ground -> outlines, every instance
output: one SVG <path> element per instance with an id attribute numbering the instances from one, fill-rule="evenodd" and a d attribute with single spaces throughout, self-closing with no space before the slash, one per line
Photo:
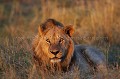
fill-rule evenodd
<path id="1" fill-rule="evenodd" d="M 1 0 L 0 3 L 0 78 L 3 79 L 32 79 L 35 75 L 37 76 L 33 79 L 39 79 L 37 78 L 41 76 L 36 75 L 36 72 L 33 65 L 32 57 L 31 42 L 37 32 L 38 26 L 40 24 L 45 20 L 49 18 L 53 18 L 56 19 L 61 22 L 65 25 L 71 24 L 73 25 L 75 29 L 75 33 L 73 37 L 72 37 L 75 43 L 78 44 L 85 44 L 92 45 L 102 50 L 106 56 L 108 67 L 109 79 L 119 79 L 120 77 L 120 68 L 119 70 L 120 62 L 120 31 L 119 33 L 120 25 L 120 10 L 119 12 L 120 5 L 120 1 L 116 0 L 99 0 L 101 1 L 95 0 L 94 1 L 88 0 L 67 0 L 63 1 L 59 0 L 52 1 L 46 0 L 35 0 L 37 1 L 31 0 L 16 0 L 18 1 L 12 0 Z M 67 74 L 69 73 L 62 74 L 62 76 L 61 77 L 58 73 L 60 79 L 70 78 L 74 78 L 73 74 L 74 75 L 79 75 L 77 70 L 76 69 L 76 73 L 68 72 L 70 73 L 69 77 Z M 50 77 L 53 79 L 53 77 L 56 78 L 55 76 Z"/>

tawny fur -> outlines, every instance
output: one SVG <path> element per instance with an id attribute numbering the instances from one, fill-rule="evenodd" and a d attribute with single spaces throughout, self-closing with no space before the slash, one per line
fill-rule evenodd
<path id="1" fill-rule="evenodd" d="M 53 20 L 55 19 L 48 19 L 47 21 L 40 26 L 39 27 L 38 29 L 39 31 L 35 38 L 34 37 L 33 43 L 34 59 L 36 67 L 39 73 L 42 75 L 43 79 L 45 78 L 45 73 L 53 72 L 51 73 L 53 73 L 57 71 L 60 72 L 66 72 L 71 70 L 73 66 L 75 66 L 79 68 L 81 72 L 81 76 L 82 75 L 85 73 L 96 73 L 102 77 L 102 78 L 106 76 L 107 72 L 106 63 L 104 54 L 95 48 L 91 47 L 92 46 L 78 45 L 74 45 L 73 40 L 72 41 L 71 37 L 74 31 L 73 27 L 71 25 L 64 27 L 63 24 L 59 23 L 60 22 Z M 49 51 L 53 50 L 59 50 L 59 52 L 56 56 L 58 59 L 59 57 L 61 61 L 59 62 L 50 62 L 50 59 L 54 58 L 54 54 L 53 54 Z M 53 59 L 52 61 L 54 61 Z"/>

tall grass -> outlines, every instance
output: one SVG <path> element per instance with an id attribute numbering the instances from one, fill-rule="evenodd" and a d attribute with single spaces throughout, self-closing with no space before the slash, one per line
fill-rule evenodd
<path id="1" fill-rule="evenodd" d="M 105 53 L 108 65 L 110 63 L 109 76 L 112 75 L 109 79 L 111 79 L 116 78 L 116 79 L 120 78 L 119 66 L 120 62 L 120 31 L 119 33 L 120 25 L 120 21 L 119 23 L 120 17 L 120 13 L 119 8 L 120 10 L 120 4 L 119 6 L 120 1 L 116 0 L 63 0 L 65 1 L 59 0 L 9 0 L 1 0 L 0 3 L 0 79 L 30 79 L 37 79 L 41 76 L 35 74 L 37 73 L 33 65 L 32 58 L 31 42 L 35 35 L 37 31 L 38 25 L 45 21 L 45 20 L 49 18 L 53 18 L 63 23 L 65 26 L 71 24 L 73 25 L 75 29 L 75 33 L 73 37 L 73 41 L 74 40 L 76 44 L 84 44 L 93 45 L 98 47 Z M 70 73 L 66 74 L 63 75 L 65 76 L 58 77 L 61 79 L 73 77 L 74 79 L 73 75 L 77 74 L 78 76 L 77 72 L 75 73 L 71 73 L 71 77 L 66 75 L 70 74 Z"/>

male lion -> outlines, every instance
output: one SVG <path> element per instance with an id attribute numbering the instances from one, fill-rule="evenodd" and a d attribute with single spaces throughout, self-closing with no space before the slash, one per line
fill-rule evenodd
<path id="1" fill-rule="evenodd" d="M 98 77 L 103 79 L 106 76 L 107 72 L 106 64 L 105 61 L 105 57 L 103 54 L 103 53 L 92 47 L 83 45 L 74 45 L 74 43 L 71 37 L 73 35 L 74 31 L 73 27 L 70 25 L 65 27 L 59 22 L 53 19 L 48 19 L 47 21 L 40 26 L 39 25 L 38 31 L 38 35 L 34 38 L 33 43 L 33 47 L 34 55 L 35 65 L 37 69 L 37 70 L 42 76 L 42 78 L 46 78 L 45 77 L 48 72 L 51 72 L 52 74 L 56 72 L 65 72 L 70 71 L 74 68 L 72 67 L 78 67 L 82 76 L 83 75 L 90 73 L 96 73 L 101 76 Z"/>

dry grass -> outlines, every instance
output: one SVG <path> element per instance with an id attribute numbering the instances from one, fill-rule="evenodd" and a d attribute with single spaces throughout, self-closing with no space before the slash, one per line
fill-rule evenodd
<path id="1" fill-rule="evenodd" d="M 93 45 L 100 48 L 106 55 L 107 62 L 109 65 L 109 79 L 119 79 L 120 77 L 120 71 L 119 67 L 120 63 L 120 23 L 120 4 L 119 6 L 120 2 L 119 0 L 63 0 L 65 1 L 59 0 L 8 0 L 1 0 L 0 3 L 0 79 L 40 79 L 40 76 L 36 75 L 36 72 L 33 65 L 32 58 L 31 41 L 37 31 L 38 25 L 42 23 L 44 21 L 49 18 L 53 18 L 61 22 L 65 25 L 71 24 L 73 25 L 75 29 L 75 33 L 73 37 L 73 41 L 74 40 L 76 44 L 86 44 Z M 63 74 L 56 78 L 63 79 L 72 79 L 74 78 L 77 79 L 77 77 L 75 78 L 75 75 L 79 76 L 78 72 L 77 71 L 73 72 L 75 73 L 71 72 Z M 50 79 L 56 79 L 55 75 Z"/>

